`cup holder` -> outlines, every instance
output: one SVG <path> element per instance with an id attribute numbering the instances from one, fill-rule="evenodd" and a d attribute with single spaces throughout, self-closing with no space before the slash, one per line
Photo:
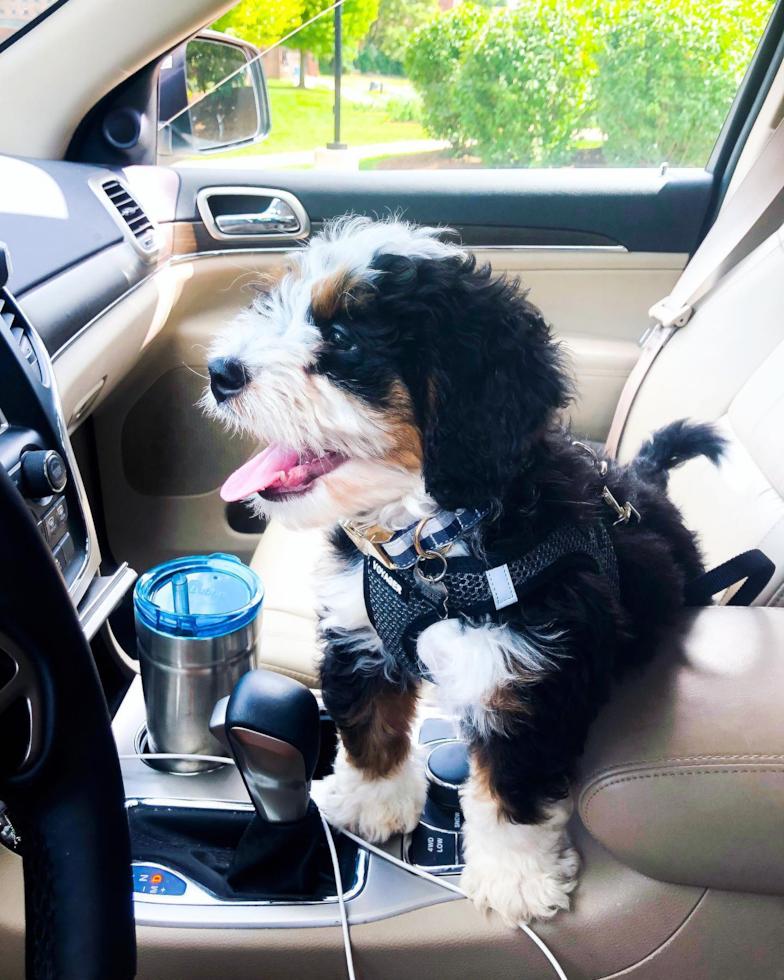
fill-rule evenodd
<path id="1" fill-rule="evenodd" d="M 171 764 L 177 760 L 157 760 L 147 757 L 151 752 L 146 724 L 143 724 L 138 731 L 134 741 L 134 749 L 144 764 L 158 772 L 176 776 L 198 776 L 223 770 L 229 762 L 221 764 L 190 762 L 183 760 L 177 764 L 183 768 L 175 769 L 170 768 Z"/>

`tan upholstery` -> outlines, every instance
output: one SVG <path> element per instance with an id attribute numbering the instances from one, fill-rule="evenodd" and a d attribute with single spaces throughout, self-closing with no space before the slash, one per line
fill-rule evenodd
<path id="1" fill-rule="evenodd" d="M 784 605 L 784 382 L 784 253 L 780 231 L 748 257 L 706 298 L 687 326 L 674 335 L 647 375 L 630 414 L 619 453 L 621 460 L 629 459 L 652 430 L 679 417 L 716 421 L 730 444 L 727 456 L 719 470 L 700 458 L 672 473 L 669 495 L 682 510 L 687 526 L 698 530 L 709 567 L 751 548 L 759 547 L 778 565 L 772 582 L 758 600 L 760 604 Z"/>
<path id="2" fill-rule="evenodd" d="M 685 640 L 667 645 L 652 665 L 618 691 L 593 728 L 582 766 L 578 803 L 580 816 L 590 833 L 624 864 L 659 880 L 731 890 L 784 895 L 784 724 L 784 616 L 779 610 L 712 607 L 697 613 Z"/>
<path id="3" fill-rule="evenodd" d="M 318 686 L 318 666 L 319 655 L 316 642 L 316 623 L 315 600 L 311 585 L 311 572 L 325 548 L 325 537 L 321 531 L 291 532 L 272 521 L 264 533 L 250 565 L 260 575 L 265 587 L 258 657 L 260 666 L 281 671 L 311 686 Z"/>

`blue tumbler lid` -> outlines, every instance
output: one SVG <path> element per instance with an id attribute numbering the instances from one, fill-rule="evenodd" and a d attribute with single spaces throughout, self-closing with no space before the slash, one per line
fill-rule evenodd
<path id="1" fill-rule="evenodd" d="M 137 618 L 149 628 L 168 635 L 196 638 L 206 638 L 224 635 L 248 625 L 257 615 L 263 599 L 264 588 L 257 574 L 233 555 L 217 553 L 207 556 L 191 556 L 166 562 L 148 571 L 139 578 L 134 589 L 134 606 Z"/>

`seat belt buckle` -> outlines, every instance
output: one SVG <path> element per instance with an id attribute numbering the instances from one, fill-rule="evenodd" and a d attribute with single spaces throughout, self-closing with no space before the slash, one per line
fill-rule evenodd
<path id="1" fill-rule="evenodd" d="M 649 315 L 657 321 L 658 325 L 667 328 L 673 327 L 678 328 L 685 326 L 689 321 L 694 312 L 693 307 L 687 304 L 682 305 L 677 311 L 673 311 L 668 304 L 669 296 L 652 306 L 649 311 Z M 646 335 L 650 333 L 650 328 L 644 336 L 644 340 L 648 340 Z"/>

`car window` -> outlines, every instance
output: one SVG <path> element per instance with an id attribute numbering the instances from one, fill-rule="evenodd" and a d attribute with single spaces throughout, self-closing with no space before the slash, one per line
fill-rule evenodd
<path id="1" fill-rule="evenodd" d="M 268 50 L 263 59 L 270 94 L 272 129 L 266 141 L 216 155 L 209 161 L 219 166 L 231 157 L 250 166 L 287 169 L 405 170 L 584 167 L 704 167 L 773 8 L 774 0 L 708 0 L 699 4 L 673 0 L 501 0 L 497 3 L 453 0 L 345 0 L 341 12 L 342 71 L 337 101 L 335 75 L 335 17 L 328 0 L 243 0 L 212 26 Z"/>
<path id="2" fill-rule="evenodd" d="M 51 12 L 53 8 L 61 6 L 67 0 L 0 0 L 0 51 L 1 51 Z"/>

